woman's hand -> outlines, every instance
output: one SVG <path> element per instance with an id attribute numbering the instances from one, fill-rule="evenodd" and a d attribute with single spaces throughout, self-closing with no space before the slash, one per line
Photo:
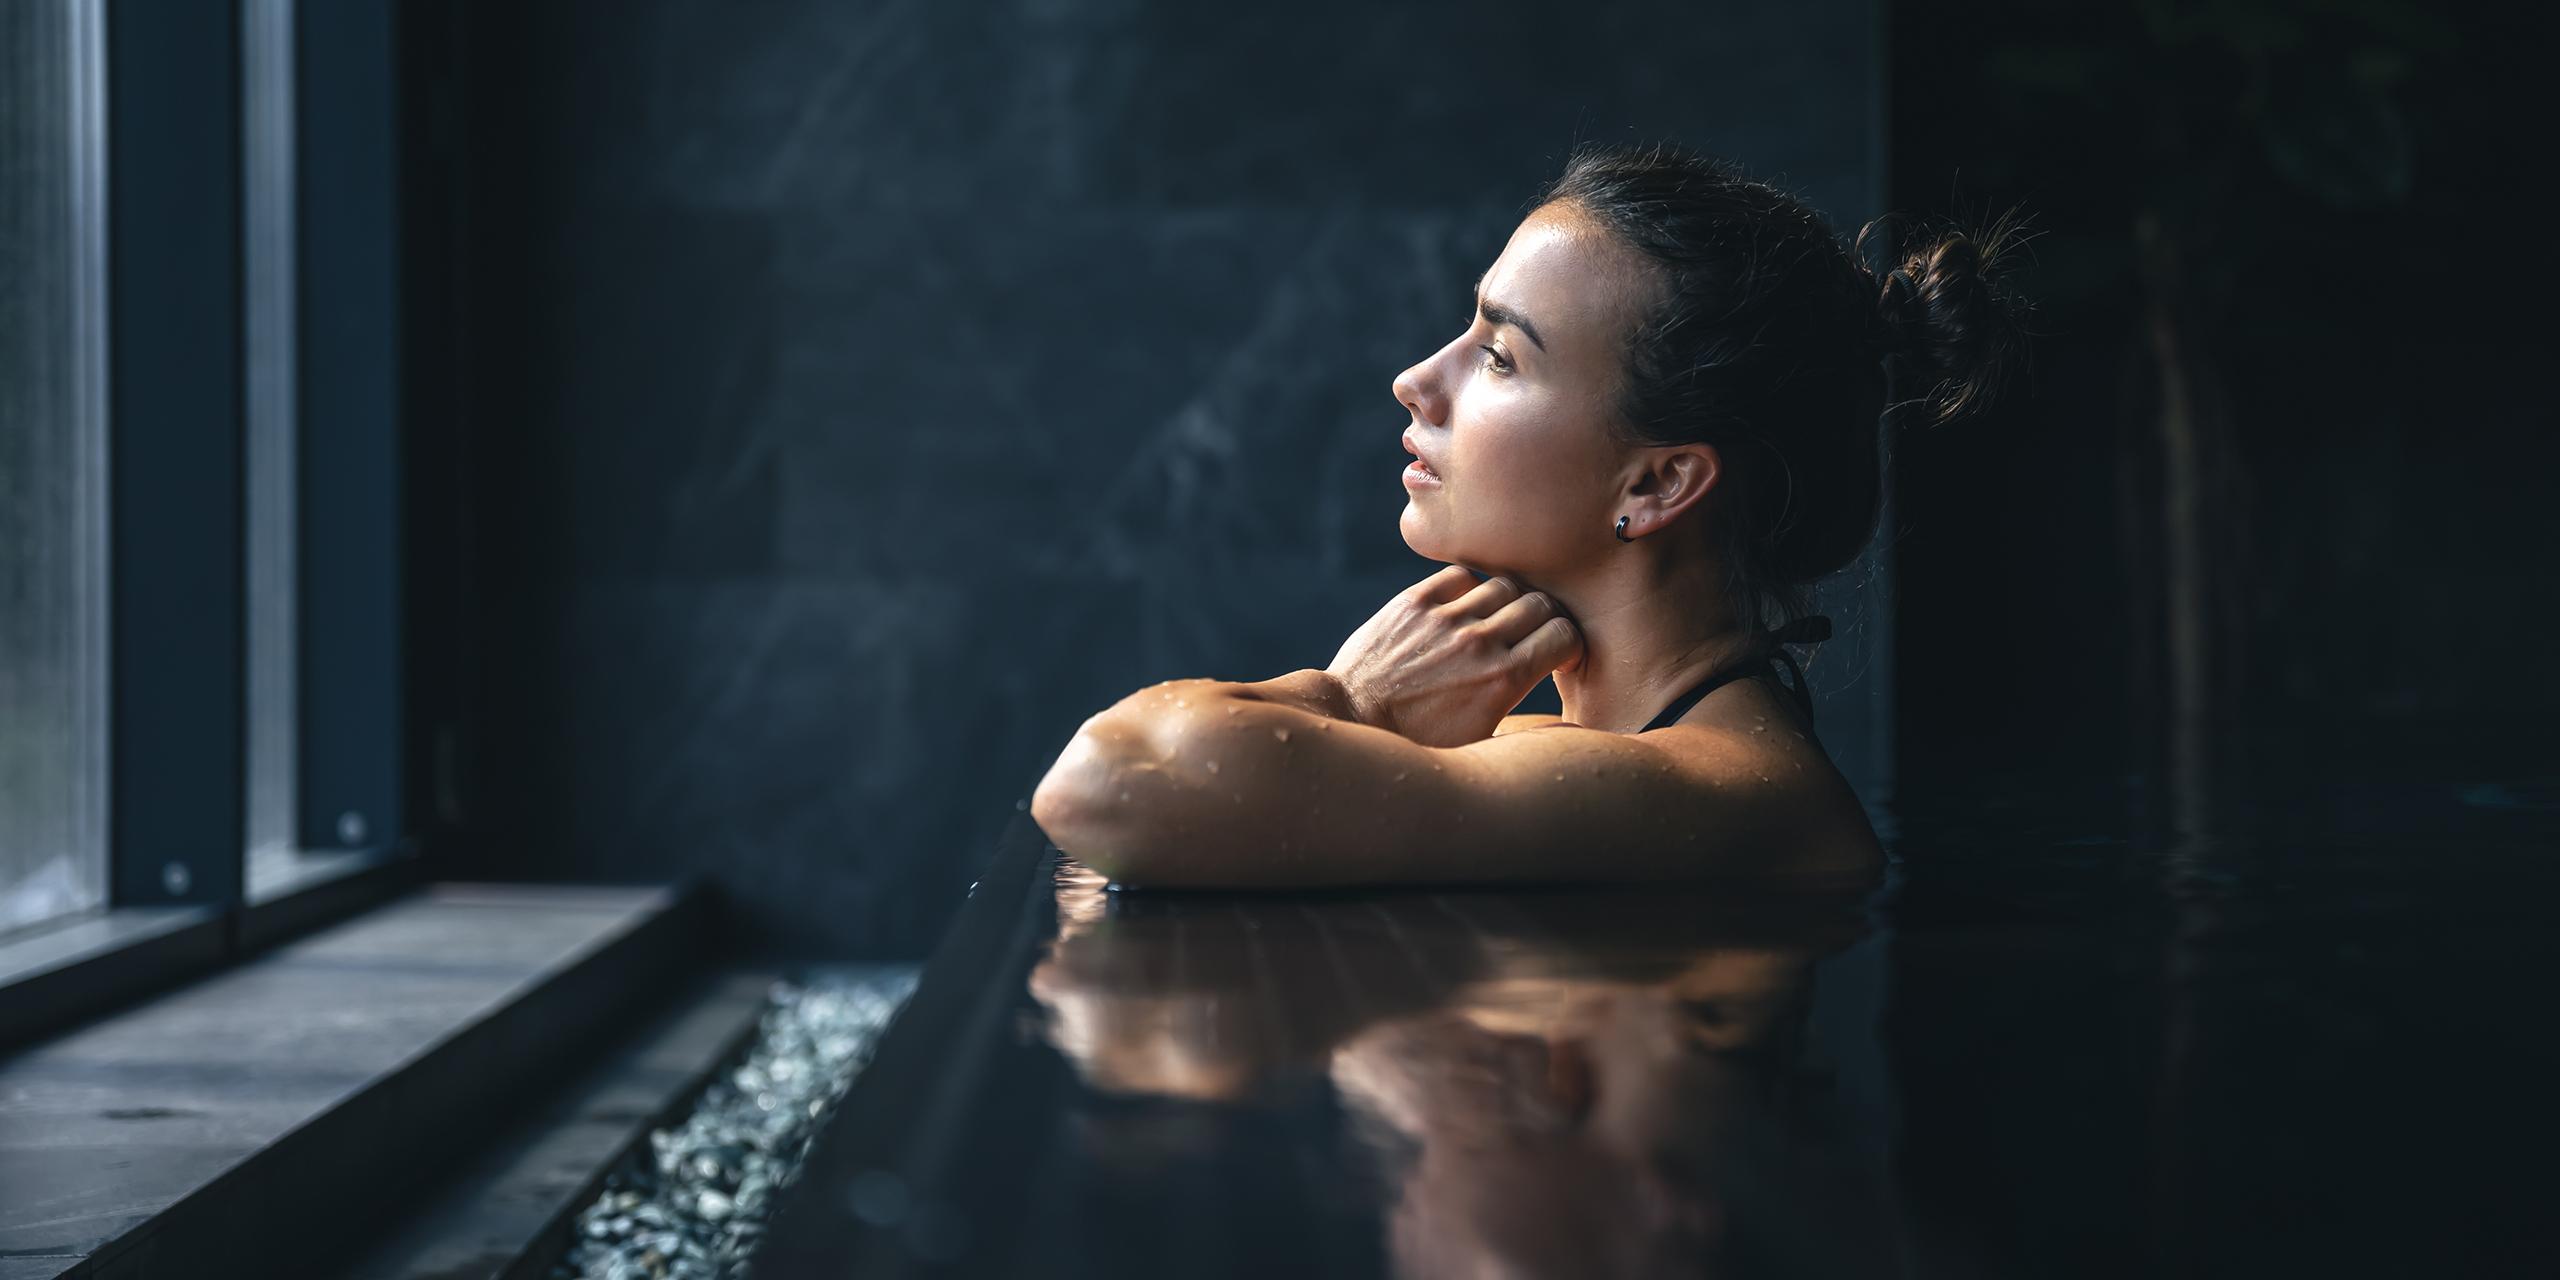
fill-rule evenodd
<path id="1" fill-rule="evenodd" d="M 1348 638 L 1326 670 L 1344 685 L 1361 722 L 1388 729 L 1425 746 L 1455 746 L 1482 740 L 1551 672 L 1573 670 L 1583 659 L 1581 632 L 1544 593 L 1522 593 L 1512 581 L 1497 575 L 1479 584 L 1464 566 L 1451 565 L 1400 593 Z"/>

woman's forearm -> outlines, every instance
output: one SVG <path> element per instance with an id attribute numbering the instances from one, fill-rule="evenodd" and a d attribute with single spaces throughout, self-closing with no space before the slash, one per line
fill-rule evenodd
<path id="1" fill-rule="evenodd" d="M 1203 725 L 1232 723 L 1217 712 L 1220 701 L 1275 703 L 1317 716 L 1359 723 L 1348 688 L 1323 670 L 1304 669 L 1255 683 L 1183 678 L 1139 689 L 1083 723 L 1038 785 L 1031 804 L 1035 819 L 1069 852 L 1097 860 L 1141 834 L 1131 826 L 1135 809 L 1148 807 L 1146 793 L 1198 783 L 1179 762 L 1181 743 Z M 1204 758 L 1208 771 L 1215 772 L 1218 763 Z"/>
<path id="2" fill-rule="evenodd" d="M 1357 723 L 1363 722 L 1347 688 L 1339 679 L 1320 669 L 1301 669 L 1268 680 L 1224 686 L 1227 696 L 1246 697 L 1289 705 L 1316 715 Z"/>
<path id="3" fill-rule="evenodd" d="M 1317 716 L 1364 724 L 1348 688 L 1339 679 L 1320 669 L 1302 669 L 1263 681 L 1239 682 L 1201 678 L 1171 680 L 1143 688 L 1125 697 L 1100 715 L 1118 722 L 1148 727 L 1188 707 L 1196 701 L 1232 698 L 1288 705 Z"/>

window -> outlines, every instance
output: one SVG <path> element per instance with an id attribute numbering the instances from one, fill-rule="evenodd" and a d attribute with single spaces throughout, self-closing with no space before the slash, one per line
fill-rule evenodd
<path id="1" fill-rule="evenodd" d="M 392 4 L 256 0 L 149 7 L 92 0 L 0 2 L 0 1041 L 35 1032 L 231 958 L 396 889 L 414 870 L 403 805 L 397 198 L 399 112 Z"/>
<path id="2" fill-rule="evenodd" d="M 39 0 L 0 6 L 0 936 L 101 907 L 107 898 L 106 599 L 103 587 L 106 538 L 105 204 L 98 8 L 75 0 Z"/>

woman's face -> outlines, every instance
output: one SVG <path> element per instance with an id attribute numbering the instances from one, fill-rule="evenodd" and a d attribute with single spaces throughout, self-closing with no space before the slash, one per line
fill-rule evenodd
<path id="1" fill-rule="evenodd" d="M 1428 476 L 1405 475 L 1409 501 L 1399 523 L 1408 546 L 1427 559 L 1551 581 L 1581 559 L 1615 544 L 1612 529 L 1627 455 L 1606 431 L 1617 396 L 1621 338 L 1635 318 L 1644 279 L 1631 253 L 1568 205 L 1550 203 L 1527 217 L 1482 279 L 1469 326 L 1446 346 L 1396 376 L 1392 392 L 1412 415 L 1405 441 L 1429 467 Z"/>

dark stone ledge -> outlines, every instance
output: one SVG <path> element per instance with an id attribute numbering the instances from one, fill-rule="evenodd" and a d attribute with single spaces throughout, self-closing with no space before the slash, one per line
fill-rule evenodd
<path id="1" fill-rule="evenodd" d="M 702 895 L 668 888 L 437 884 L 0 1061 L 0 1276 L 293 1275 L 373 1235 L 401 1196 L 483 1147 L 511 1106 L 561 1085 L 707 954 Z"/>

